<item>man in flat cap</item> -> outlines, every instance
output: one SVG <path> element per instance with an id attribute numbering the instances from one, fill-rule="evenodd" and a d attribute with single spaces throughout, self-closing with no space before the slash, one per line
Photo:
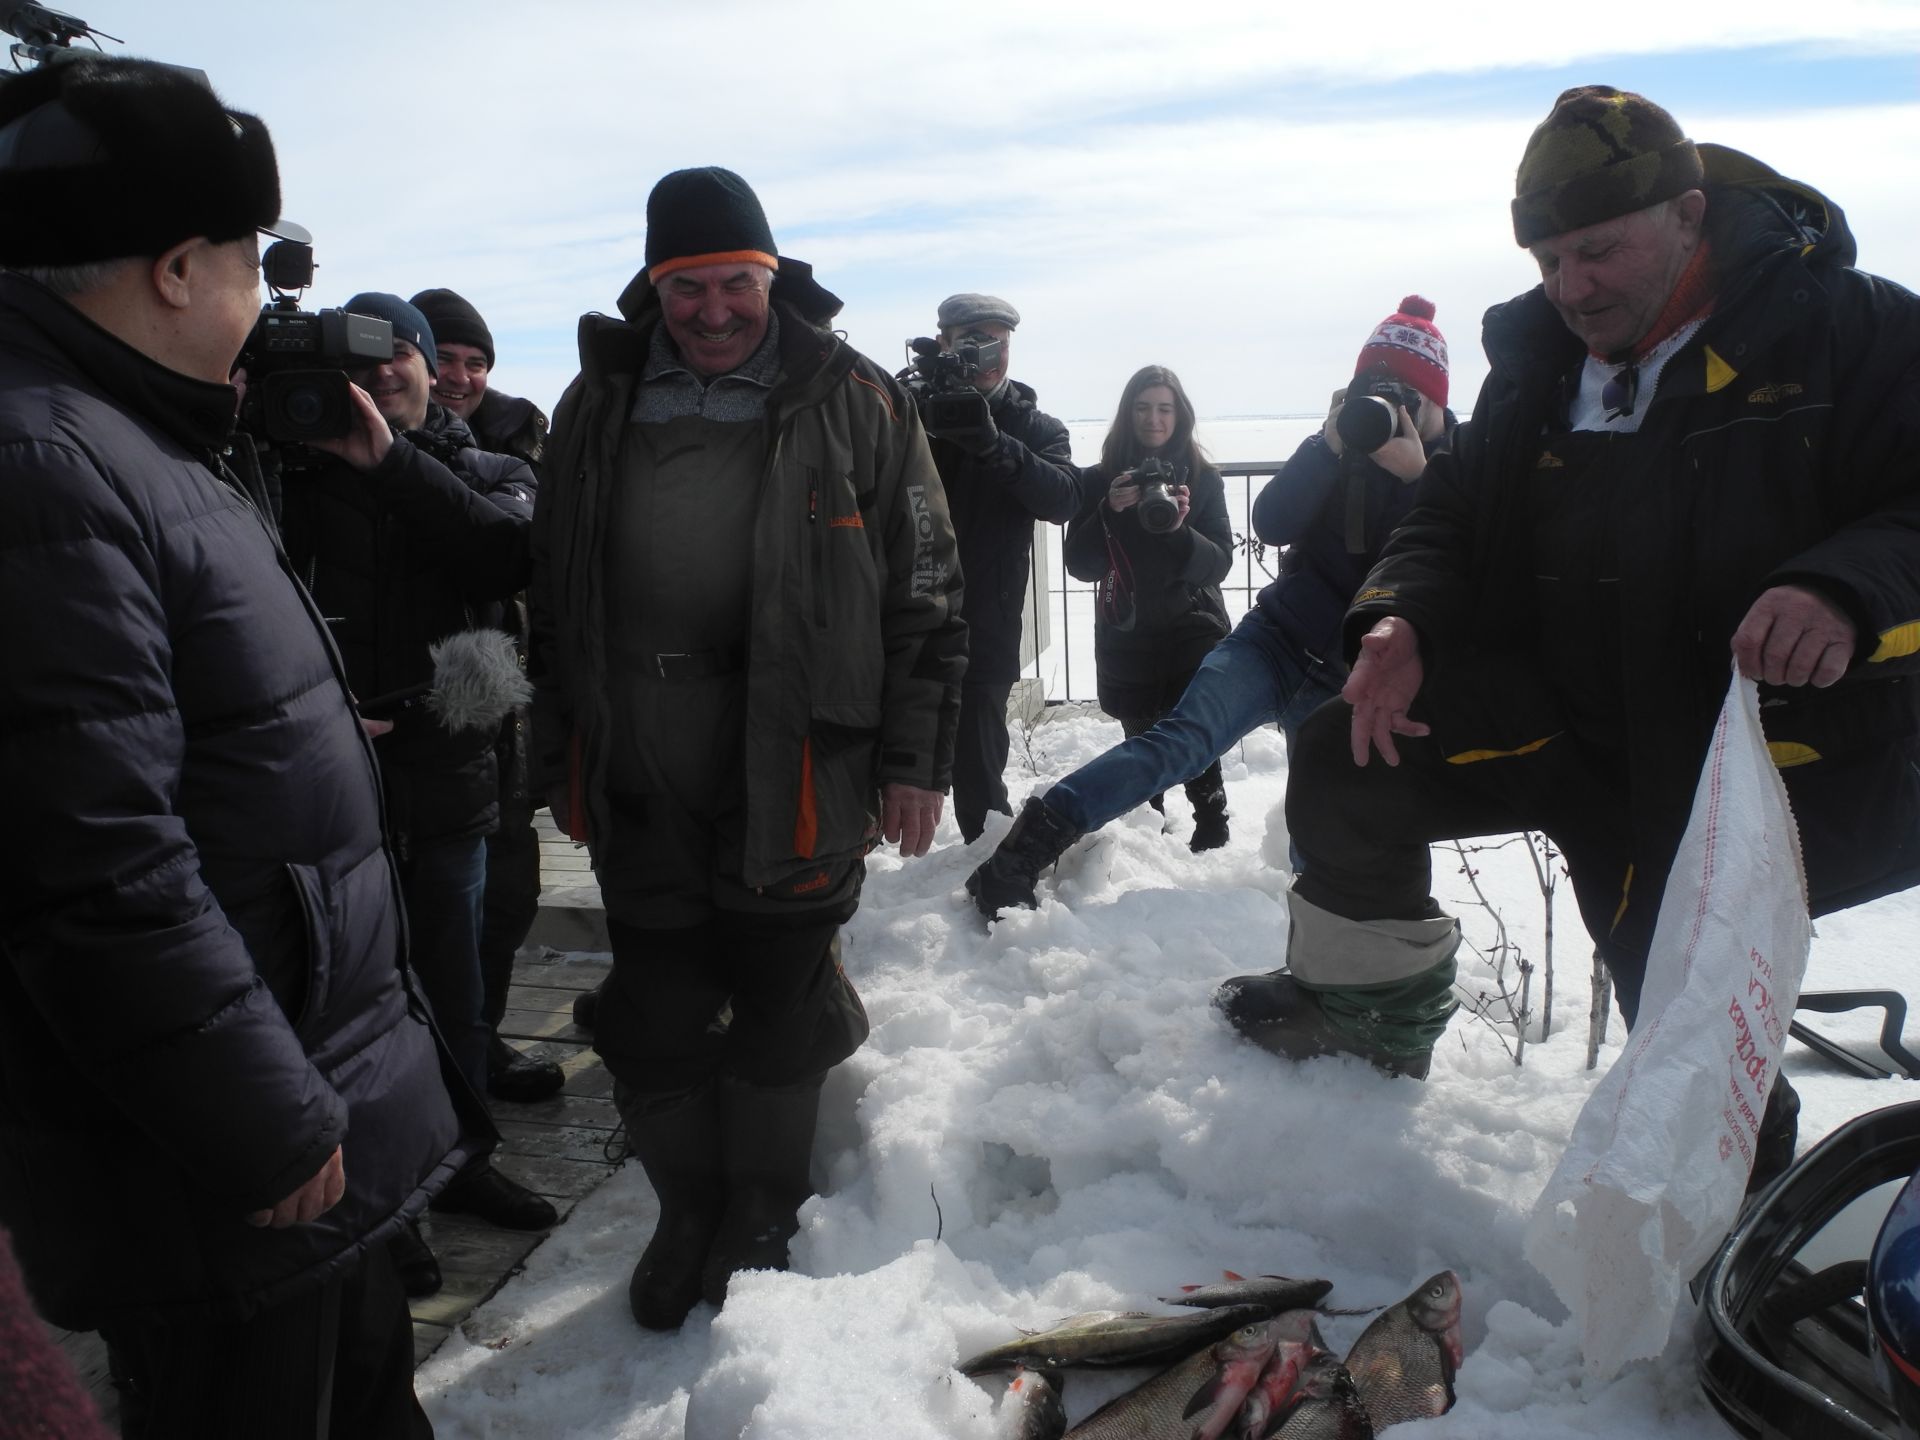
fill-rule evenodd
<path id="1" fill-rule="evenodd" d="M 148 1438 L 431 1434 L 412 1392 L 412 1326 L 384 1244 L 474 1152 L 487 1121 L 476 1105 L 458 1114 L 402 943 L 393 858 L 383 841 L 376 765 L 324 621 L 277 546 L 227 377 L 260 309 L 257 231 L 306 237 L 280 222 L 278 172 L 267 130 L 185 72 L 144 62 L 81 58 L 0 84 L 0 604 L 16 617 L 0 704 L 0 1102 L 0 1222 L 10 1229 L 35 1302 L 58 1326 L 103 1332 L 122 1377 L 123 1432 Z"/>
<path id="2" fill-rule="evenodd" d="M 941 814 L 966 656 L 953 528 L 916 411 L 903 388 L 827 328 L 840 306 L 801 262 L 779 256 L 759 198 L 738 174 L 709 166 L 667 174 L 648 197 L 645 267 L 619 299 L 620 318 L 591 314 L 580 321 L 580 373 L 560 402 L 535 522 L 530 671 L 536 687 L 534 761 L 561 827 L 587 842 L 605 902 L 614 961 L 594 1029 L 634 1151 L 660 1199 L 660 1222 L 631 1275 L 629 1305 L 641 1326 L 674 1330 L 702 1297 L 718 1305 L 737 1270 L 785 1267 L 808 1177 L 823 1076 L 864 1040 L 867 1022 L 840 963 L 839 928 L 855 912 L 867 851 L 883 840 L 924 855 Z"/>
<path id="3" fill-rule="evenodd" d="M 1592 85 L 1565 92 L 1526 145 L 1512 209 L 1516 237 L 1540 266 L 1541 286 L 1488 313 L 1484 337 L 1492 372 L 1451 454 L 1441 454 L 1349 613 L 1344 639 L 1354 665 L 1343 695 L 1308 718 L 1291 769 L 1286 818 L 1304 863 L 1290 896 L 1289 974 L 1230 982 L 1221 1000 L 1242 1025 L 1285 1053 L 1351 1052 L 1393 1070 L 1422 1073 L 1449 1016 L 1458 926 L 1431 899 L 1428 841 L 1536 828 L 1554 838 L 1629 1025 L 1637 1013 L 1652 930 L 1733 662 L 1759 684 L 1764 725 L 1798 819 L 1816 915 L 1914 884 L 1920 867 L 1920 304 L 1907 290 L 1852 268 L 1856 246 L 1837 205 L 1746 155 L 1686 139 L 1670 114 L 1642 96 Z M 1779 1082 L 1756 1141 L 1756 1182 L 1791 1160 L 1798 1100 Z"/>
<path id="4" fill-rule="evenodd" d="M 948 495 L 965 583 L 969 655 L 953 770 L 954 815 L 964 841 L 970 843 L 982 833 L 988 811 L 1012 815 L 1004 774 L 1010 746 L 1006 707 L 1020 668 L 1020 643 L 1036 521 L 1065 525 L 1079 510 L 1080 488 L 1065 424 L 1038 409 L 1034 389 L 1009 377 L 1011 339 L 1021 317 L 1011 304 L 994 296 L 961 292 L 941 301 L 937 314 L 940 348 L 977 347 L 982 362 L 969 379 L 986 403 L 961 427 L 930 426 L 933 455 Z M 927 390 L 915 390 L 927 416 Z"/>

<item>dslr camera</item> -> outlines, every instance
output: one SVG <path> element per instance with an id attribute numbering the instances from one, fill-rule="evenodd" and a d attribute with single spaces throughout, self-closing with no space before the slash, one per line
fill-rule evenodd
<path id="1" fill-rule="evenodd" d="M 921 411 L 923 424 L 929 435 L 961 435 L 986 430 L 990 418 L 986 396 L 973 387 L 973 377 L 998 365 L 1003 346 L 1000 340 L 963 336 L 951 350 L 945 350 L 935 338 L 919 337 L 908 342 L 909 366 L 897 376 L 913 395 Z"/>
<path id="2" fill-rule="evenodd" d="M 1397 428 L 1396 406 L 1404 407 L 1411 416 L 1416 416 L 1422 399 L 1418 391 L 1402 382 L 1383 375 L 1368 375 L 1357 378 L 1347 390 L 1345 400 L 1335 422 L 1335 429 L 1347 451 L 1360 455 L 1369 455 L 1393 438 Z"/>
<path id="3" fill-rule="evenodd" d="M 314 264 L 311 244 L 283 239 L 268 247 L 262 258 L 262 270 L 274 298 L 262 311 L 237 363 L 247 371 L 247 386 L 239 425 L 259 440 L 283 445 L 344 437 L 354 428 L 354 413 L 346 371 L 393 359 L 393 329 L 387 320 L 351 314 L 335 307 L 310 313 L 299 309 L 297 293 L 312 283 Z"/>
<path id="4" fill-rule="evenodd" d="M 1151 457 L 1138 464 L 1131 473 L 1140 494 L 1136 507 L 1140 526 L 1149 533 L 1162 534 L 1172 531 L 1179 522 L 1179 506 L 1172 490 L 1184 482 L 1184 477 L 1177 467 L 1158 457 Z"/>

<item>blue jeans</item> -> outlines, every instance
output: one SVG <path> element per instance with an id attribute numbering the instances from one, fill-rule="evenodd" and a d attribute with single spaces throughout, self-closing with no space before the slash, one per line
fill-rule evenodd
<path id="1" fill-rule="evenodd" d="M 1263 724 L 1277 721 L 1287 736 L 1290 757 L 1296 728 L 1315 707 L 1338 694 L 1345 675 L 1322 658 L 1311 655 L 1256 607 L 1207 655 L 1175 707 L 1147 731 L 1126 740 L 1068 775 L 1046 792 L 1043 803 L 1083 833 L 1094 831 L 1160 792 L 1200 774 L 1238 740 Z"/>
<path id="2" fill-rule="evenodd" d="M 476 836 L 417 846 L 401 877 L 410 936 L 410 959 L 445 1040 L 461 1072 L 480 1096 L 486 1094 L 486 1055 L 490 1029 L 484 1017 L 484 995 L 479 952 L 486 874 L 485 837 Z"/>

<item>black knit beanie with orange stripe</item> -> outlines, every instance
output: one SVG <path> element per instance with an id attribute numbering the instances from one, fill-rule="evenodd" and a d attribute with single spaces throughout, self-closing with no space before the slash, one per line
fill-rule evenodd
<path id="1" fill-rule="evenodd" d="M 743 178 L 728 169 L 711 166 L 673 171 L 658 182 L 648 197 L 645 260 L 649 278 L 654 284 L 675 271 L 710 264 L 757 263 L 778 270 L 777 252 L 767 218 L 755 193 Z"/>

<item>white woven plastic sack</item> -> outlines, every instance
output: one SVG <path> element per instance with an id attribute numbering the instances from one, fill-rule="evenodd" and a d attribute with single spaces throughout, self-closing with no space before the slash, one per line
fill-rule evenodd
<path id="1" fill-rule="evenodd" d="M 1797 831 L 1759 722 L 1757 686 L 1736 673 L 1708 748 L 1689 823 L 1668 880 L 1652 943 L 1637 1026 L 1576 1120 L 1566 1153 L 1536 1205 L 1524 1251 L 1581 1324 L 1587 1374 L 1607 1379 L 1631 1361 L 1661 1354 L 1688 1279 L 1708 1260 L 1738 1215 L 1768 1089 L 1780 1059 L 1803 977 L 1811 934 Z"/>

